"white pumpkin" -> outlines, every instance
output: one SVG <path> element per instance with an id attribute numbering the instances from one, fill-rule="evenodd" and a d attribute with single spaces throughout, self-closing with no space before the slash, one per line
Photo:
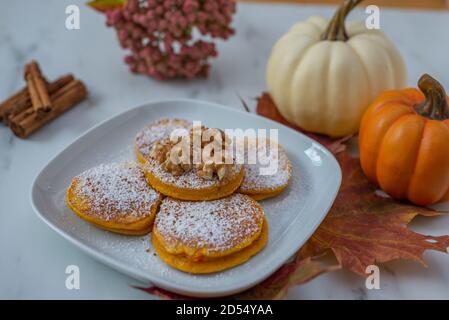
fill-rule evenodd
<path id="1" fill-rule="evenodd" d="M 339 9 L 331 22 L 321 17 L 311 17 L 307 21 L 296 24 L 277 43 L 273 49 L 267 66 L 267 83 L 269 92 L 280 112 L 287 120 L 309 131 L 338 137 L 356 133 L 363 113 L 370 103 L 383 91 L 405 86 L 407 75 L 405 64 L 394 44 L 380 30 L 368 30 L 362 22 L 351 23 L 345 26 L 345 19 L 350 10 L 361 1 L 346 1 Z"/>

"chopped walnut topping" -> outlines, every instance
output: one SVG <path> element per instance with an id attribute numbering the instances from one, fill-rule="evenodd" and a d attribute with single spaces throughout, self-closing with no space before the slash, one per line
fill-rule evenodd
<path id="1" fill-rule="evenodd" d="M 199 176 L 203 178 L 203 179 L 210 180 L 212 179 L 215 173 L 218 177 L 220 181 L 226 178 L 230 172 L 230 168 L 232 167 L 232 164 L 216 164 L 212 162 L 207 162 L 209 163 L 203 163 L 196 165 L 198 177 Z"/>
<path id="2" fill-rule="evenodd" d="M 195 165 L 196 171 L 198 176 L 206 180 L 212 180 L 215 174 L 220 181 L 224 179 L 230 174 L 232 164 L 225 164 L 225 149 L 230 143 L 223 131 L 218 129 L 208 129 L 203 126 L 200 128 L 192 128 L 190 131 L 189 145 L 185 146 L 179 145 L 180 142 L 174 143 L 168 140 L 164 141 L 157 141 L 154 145 L 150 152 L 150 157 L 161 163 L 164 170 L 171 173 L 176 176 L 189 172 L 193 169 L 193 155 L 195 151 L 204 157 L 203 152 L 207 146 L 211 147 L 214 143 L 216 148 L 211 148 L 210 158 L 214 159 L 213 150 L 221 146 L 222 150 L 221 163 L 216 163 L 210 159 L 202 162 Z M 201 142 L 201 147 L 199 150 L 194 150 L 194 135 L 200 134 L 199 138 Z M 190 155 L 188 159 L 182 158 L 185 156 L 182 152 L 182 147 L 190 149 Z M 203 134 L 206 134 L 206 137 L 210 137 L 209 141 L 202 141 Z M 219 133 L 221 141 L 215 139 Z"/>
<path id="3" fill-rule="evenodd" d="M 189 164 L 179 164 L 173 163 L 170 159 L 170 157 L 167 157 L 167 158 L 162 165 L 163 165 L 164 170 L 171 173 L 176 176 L 178 176 L 190 171 L 192 168 L 193 167 Z"/>
<path id="4" fill-rule="evenodd" d="M 150 151 L 149 156 L 153 159 L 157 160 L 159 163 L 163 163 L 166 159 L 168 157 L 169 157 L 171 147 L 170 143 L 163 143 L 160 141 L 156 141 Z"/>

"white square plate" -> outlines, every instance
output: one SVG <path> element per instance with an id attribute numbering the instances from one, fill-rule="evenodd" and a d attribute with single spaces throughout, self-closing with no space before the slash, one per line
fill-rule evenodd
<path id="1" fill-rule="evenodd" d="M 150 103 L 122 113 L 94 127 L 80 137 L 52 160 L 38 175 L 32 187 L 31 196 L 32 205 L 40 218 L 61 235 L 97 259 L 133 277 L 177 293 L 200 297 L 212 297 L 223 296 L 242 291 L 262 281 L 275 271 L 299 249 L 318 227 L 328 211 L 338 191 L 341 180 L 341 170 L 335 158 L 322 146 L 304 135 L 271 120 L 252 114 L 211 103 L 191 100 L 171 100 Z M 67 207 L 65 201 L 65 190 L 74 176 L 91 167 L 104 163 L 134 159 L 132 148 L 135 135 L 144 125 L 162 118 L 183 118 L 189 120 L 201 120 L 206 126 L 224 128 L 273 128 L 279 130 L 279 141 L 285 148 L 293 165 L 293 177 L 291 185 L 279 196 L 262 202 L 269 224 L 269 240 L 267 246 L 259 253 L 244 264 L 226 271 L 208 275 L 195 275 L 178 271 L 163 263 L 155 254 L 150 242 L 150 235 L 139 237 L 123 236 L 98 229 L 75 216 Z"/>

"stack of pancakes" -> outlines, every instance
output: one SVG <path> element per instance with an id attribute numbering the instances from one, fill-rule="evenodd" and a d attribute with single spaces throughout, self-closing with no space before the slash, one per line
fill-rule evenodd
<path id="1" fill-rule="evenodd" d="M 180 175 L 174 175 L 163 168 L 161 164 L 149 155 L 155 143 L 166 140 L 174 130 L 191 128 L 191 122 L 178 119 L 164 119 L 149 125 L 138 133 L 135 140 L 135 152 L 138 163 L 120 163 L 103 165 L 90 169 L 75 177 L 67 191 L 67 204 L 80 217 L 104 229 L 118 233 L 130 235 L 141 235 L 152 231 L 152 243 L 160 258 L 169 265 L 179 270 L 194 273 L 209 273 L 224 270 L 243 263 L 262 249 L 266 245 L 268 238 L 268 226 L 262 206 L 256 201 L 277 195 L 283 191 L 289 183 L 292 173 L 292 167 L 285 151 L 279 145 L 277 154 L 278 166 L 276 172 L 270 175 L 260 175 L 261 164 L 241 164 L 233 163 L 225 178 L 220 180 L 217 175 L 209 179 L 204 179 L 197 174 L 195 167 Z M 249 143 L 246 151 L 259 148 L 257 143 Z"/>

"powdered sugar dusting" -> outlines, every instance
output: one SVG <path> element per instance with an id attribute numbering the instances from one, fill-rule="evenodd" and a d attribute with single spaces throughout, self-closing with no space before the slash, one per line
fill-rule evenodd
<path id="1" fill-rule="evenodd" d="M 148 185 L 145 179 L 143 172 L 136 163 L 128 162 L 120 163 L 102 164 L 86 171 L 74 178 L 77 182 L 75 190 L 76 194 L 87 200 L 90 205 L 90 211 L 94 214 L 108 221 L 116 218 L 133 217 L 139 218 L 149 214 L 151 207 L 160 197 L 159 193 Z"/>
<path id="2" fill-rule="evenodd" d="M 261 231 L 261 222 L 263 217 L 263 213 L 253 200 L 247 196 L 240 194 L 235 194 L 226 198 L 212 201 L 193 202 L 189 201 L 181 201 L 168 198 L 164 199 L 161 205 L 160 210 L 156 218 L 155 227 L 165 240 L 175 246 L 180 243 L 191 248 L 199 249 L 204 248 L 211 252 L 228 250 L 250 238 Z"/>
<path id="3" fill-rule="evenodd" d="M 156 141 L 163 140 L 169 138 L 171 134 L 174 130 L 191 127 L 189 126 L 191 125 L 188 121 L 180 119 L 163 119 L 151 124 L 143 129 L 137 134 L 135 139 L 137 147 L 142 155 L 145 156 L 149 155 L 150 152 L 153 145 Z"/>
<path id="4" fill-rule="evenodd" d="M 278 152 L 270 152 L 270 144 L 267 140 L 266 147 L 264 151 L 260 144 L 250 143 L 248 148 L 245 148 L 245 163 L 244 168 L 245 172 L 245 176 L 241 186 L 240 185 L 239 191 L 244 192 L 249 190 L 253 191 L 270 189 L 273 190 L 286 185 L 288 183 L 292 173 L 292 166 L 284 149 L 277 144 Z M 258 161 L 254 164 L 248 164 L 248 153 L 255 150 L 258 152 L 266 151 L 266 155 L 271 158 L 269 162 L 273 163 L 277 160 L 277 169 L 274 174 L 266 175 L 260 174 L 262 168 L 267 166 Z"/>

